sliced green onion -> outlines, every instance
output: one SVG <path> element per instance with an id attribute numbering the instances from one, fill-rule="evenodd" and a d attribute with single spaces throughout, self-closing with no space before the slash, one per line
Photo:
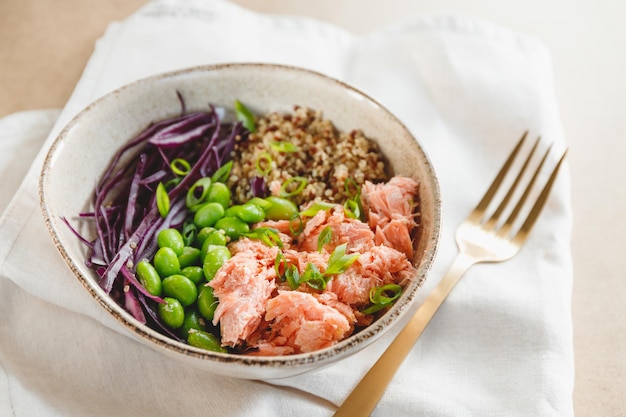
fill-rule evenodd
<path id="1" fill-rule="evenodd" d="M 298 236 L 304 229 L 304 222 L 302 218 L 299 213 L 297 213 L 290 219 L 289 226 L 290 232 L 291 232 L 293 236 Z M 294 221 L 298 221 L 297 228 L 296 227 L 295 229 L 293 225 Z"/>
<path id="2" fill-rule="evenodd" d="M 165 187 L 162 182 L 159 182 L 156 191 L 156 195 L 155 197 L 157 208 L 161 216 L 161 217 L 165 218 L 169 212 L 170 208 L 170 199 Z"/>
<path id="3" fill-rule="evenodd" d="M 363 310 L 362 311 L 363 314 L 372 314 L 392 305 L 400 296 L 402 293 L 402 286 L 395 284 L 387 284 L 380 287 L 372 288 L 369 297 L 372 304 Z"/>
<path id="4" fill-rule="evenodd" d="M 191 246 L 195 240 L 197 233 L 197 227 L 193 220 L 194 219 L 189 219 L 184 222 L 182 230 L 182 234 L 185 246 Z"/>
<path id="5" fill-rule="evenodd" d="M 300 148 L 296 145 L 290 142 L 282 141 L 274 141 L 270 142 L 270 147 L 274 150 L 278 152 L 285 153 L 290 153 L 299 152 Z"/>
<path id="6" fill-rule="evenodd" d="M 293 290 L 297 289 L 300 283 L 300 276 L 298 270 L 296 266 L 290 263 L 285 271 L 284 276 L 290 287 Z"/>
<path id="7" fill-rule="evenodd" d="M 304 189 L 308 183 L 308 179 L 300 176 L 296 176 L 288 179 L 282 184 L 279 193 L 280 197 L 289 197 L 297 195 L 301 193 Z"/>
<path id="8" fill-rule="evenodd" d="M 281 251 L 278 251 L 277 255 L 275 259 L 275 263 L 274 267 L 275 267 L 276 274 L 280 279 L 284 281 L 284 274 L 287 268 L 288 264 L 288 263 L 284 255 Z"/>
<path id="9" fill-rule="evenodd" d="M 183 179 L 180 177 L 174 177 L 166 182 L 164 185 L 165 189 L 169 191 L 176 187 L 181 181 Z"/>
<path id="10" fill-rule="evenodd" d="M 322 291 L 326 289 L 327 281 L 326 277 L 320 272 L 316 265 L 312 263 L 308 263 L 300 279 L 301 282 L 306 282 L 307 285 L 315 290 Z"/>
<path id="11" fill-rule="evenodd" d="M 178 176 L 183 176 L 187 175 L 190 171 L 191 167 L 189 163 L 189 162 L 182 158 L 175 158 L 170 164 L 173 173 Z"/>
<path id="12" fill-rule="evenodd" d="M 272 159 L 271 155 L 267 152 L 261 152 L 258 156 L 256 162 L 256 168 L 259 173 L 263 176 L 265 176 L 269 173 L 271 169 Z"/>
<path id="13" fill-rule="evenodd" d="M 321 210 L 328 211 L 337 205 L 325 202 L 317 202 L 305 210 L 301 212 L 300 213 L 301 216 L 306 217 L 313 217 Z"/>
<path id="14" fill-rule="evenodd" d="M 283 243 L 280 238 L 278 230 L 274 228 L 266 227 L 257 227 L 250 232 L 243 235 L 252 239 L 257 239 L 261 241 L 268 246 L 271 247 L 277 246 L 283 248 Z"/>
<path id="15" fill-rule="evenodd" d="M 237 99 L 235 102 L 235 111 L 237 120 L 241 121 L 244 127 L 251 132 L 256 132 L 256 127 L 255 120 L 254 116 L 250 110 Z"/>
<path id="16" fill-rule="evenodd" d="M 216 172 L 212 175 L 211 179 L 212 183 L 219 182 L 225 183 L 230 175 L 231 170 L 233 165 L 233 161 L 231 160 L 225 164 L 215 171 Z"/>
<path id="17" fill-rule="evenodd" d="M 189 189 L 186 196 L 186 204 L 189 209 L 192 209 L 197 206 L 204 201 L 208 194 L 212 182 L 210 178 L 204 177 L 197 180 Z"/>
<path id="18" fill-rule="evenodd" d="M 345 252 L 347 247 L 347 243 L 337 246 L 331 255 L 329 259 L 328 266 L 324 274 L 325 276 L 340 274 L 346 271 L 356 260 L 360 255 L 359 253 L 355 253 L 350 255 L 346 255 Z"/>
<path id="19" fill-rule="evenodd" d="M 361 215 L 360 206 L 356 201 L 352 200 L 347 200 L 344 204 L 344 212 L 347 217 L 355 219 L 359 219 Z"/>
<path id="20" fill-rule="evenodd" d="M 322 230 L 318 236 L 317 243 L 317 250 L 321 253 L 324 246 L 325 245 L 331 242 L 332 238 L 332 229 L 329 224 Z"/>
<path id="21" fill-rule="evenodd" d="M 375 304 L 388 304 L 394 302 L 398 298 L 399 298 L 402 292 L 402 287 L 397 284 L 387 284 L 380 287 L 375 288 L 370 291 L 370 301 Z"/>
<path id="22" fill-rule="evenodd" d="M 347 196 L 351 199 L 360 199 L 361 190 L 360 189 L 359 185 L 351 178 L 346 178 L 344 181 L 344 189 Z"/>

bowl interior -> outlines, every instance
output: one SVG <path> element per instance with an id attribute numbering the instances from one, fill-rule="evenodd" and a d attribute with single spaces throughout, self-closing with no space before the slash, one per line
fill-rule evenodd
<path id="1" fill-rule="evenodd" d="M 40 184 L 41 204 L 44 217 L 53 240 L 68 266 L 93 297 L 128 330 L 132 336 L 169 355 L 195 364 L 216 373 L 245 378 L 275 378 L 293 375 L 333 362 L 358 350 L 376 339 L 407 310 L 426 276 L 435 256 L 440 226 L 440 200 L 437 180 L 430 162 L 419 144 L 403 124 L 379 104 L 362 93 L 340 82 L 307 70 L 268 64 L 231 64 L 193 68 L 147 78 L 118 89 L 91 104 L 74 118 L 55 140 L 44 163 Z M 393 308 L 368 328 L 330 348 L 308 354 L 271 358 L 241 356 L 203 351 L 174 341 L 141 324 L 108 297 L 97 283 L 95 273 L 84 265 L 87 250 L 61 219 L 65 216 L 84 236 L 93 237 L 86 222 L 77 222 L 78 213 L 90 210 L 94 186 L 118 148 L 153 122 L 180 114 L 181 106 L 177 92 L 184 98 L 188 110 L 207 109 L 209 103 L 231 109 L 237 98 L 259 115 L 272 111 L 291 111 L 295 104 L 321 110 L 325 118 L 330 119 L 339 130 L 360 129 L 370 138 L 376 141 L 384 154 L 393 173 L 420 178 L 421 224 L 416 249 L 417 275 Z"/>

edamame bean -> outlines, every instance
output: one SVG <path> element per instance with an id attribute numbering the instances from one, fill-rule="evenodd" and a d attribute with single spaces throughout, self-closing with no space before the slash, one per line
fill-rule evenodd
<path id="1" fill-rule="evenodd" d="M 209 286 L 204 285 L 199 288 L 199 293 L 197 301 L 197 307 L 199 312 L 201 316 L 207 320 L 212 321 L 214 317 L 215 309 L 217 308 L 218 302 L 213 293 L 213 288 Z"/>
<path id="2" fill-rule="evenodd" d="M 196 301 L 198 295 L 196 286 L 190 279 L 183 275 L 175 274 L 163 279 L 162 284 L 162 289 L 164 294 L 169 297 L 177 299 L 184 307 L 190 306 L 192 304 Z"/>
<path id="3" fill-rule="evenodd" d="M 216 336 L 211 333 L 201 330 L 192 330 L 188 336 L 188 343 L 192 346 L 200 348 L 207 350 L 226 353 L 228 351 L 223 347 L 221 346 L 219 341 Z"/>
<path id="4" fill-rule="evenodd" d="M 231 198 L 231 192 L 229 187 L 225 184 L 220 182 L 216 182 L 211 185 L 207 198 L 207 201 L 216 202 L 222 205 L 224 209 L 228 208 L 230 206 Z"/>
<path id="5" fill-rule="evenodd" d="M 196 285 L 200 284 L 200 283 L 204 282 L 205 277 L 204 276 L 203 268 L 199 266 L 188 266 L 181 270 L 180 274 L 186 277 L 192 281 Z"/>
<path id="6" fill-rule="evenodd" d="M 274 196 L 270 196 L 264 199 L 272 205 L 265 209 L 265 215 L 268 220 L 290 220 L 298 214 L 298 209 L 296 205 L 290 200 L 283 198 Z"/>
<path id="7" fill-rule="evenodd" d="M 173 249 L 168 247 L 161 247 L 155 254 L 153 262 L 154 266 L 160 277 L 166 277 L 180 272 L 180 264 L 177 256 Z"/>
<path id="8" fill-rule="evenodd" d="M 159 303 L 158 308 L 158 314 L 162 321 L 168 326 L 174 329 L 181 327 L 184 321 L 185 315 L 184 309 L 181 303 L 175 298 L 166 297 L 163 299 L 165 303 Z"/>
<path id="9" fill-rule="evenodd" d="M 216 230 L 215 228 L 211 227 L 205 227 L 200 229 L 196 236 L 195 243 L 196 247 L 202 247 L 205 240 L 208 236 Z"/>
<path id="10" fill-rule="evenodd" d="M 265 199 L 258 197 L 254 197 L 249 200 L 248 199 L 248 203 L 254 204 L 258 206 L 264 210 L 271 206 L 271 202 L 270 202 Z"/>
<path id="11" fill-rule="evenodd" d="M 240 217 L 240 214 L 243 206 L 241 205 L 233 205 L 229 207 L 225 210 L 224 218 L 225 217 Z"/>
<path id="12" fill-rule="evenodd" d="M 238 217 L 244 221 L 248 223 L 256 223 L 264 220 L 266 215 L 264 210 L 260 207 L 254 203 L 246 202 L 241 207 L 240 213 L 239 213 Z"/>
<path id="13" fill-rule="evenodd" d="M 157 236 L 157 243 L 160 248 L 164 247 L 168 247 L 174 250 L 177 256 L 181 255 L 183 251 L 184 246 L 184 241 L 182 236 L 180 232 L 173 228 L 168 228 L 160 231 Z"/>
<path id="14" fill-rule="evenodd" d="M 202 247 L 205 247 L 207 245 L 214 245 L 225 246 L 228 242 L 228 238 L 224 232 L 225 231 L 221 230 L 216 229 L 215 231 L 208 236 L 206 238 L 203 243 Z"/>
<path id="15" fill-rule="evenodd" d="M 205 257 L 209 246 L 226 246 L 229 238 L 228 238 L 223 230 L 216 230 L 205 239 L 201 248 L 201 253 L 200 255 L 203 261 Z"/>
<path id="16" fill-rule="evenodd" d="M 139 262 L 136 267 L 136 273 L 139 280 L 146 290 L 152 295 L 156 296 L 160 296 L 162 291 L 162 284 L 161 279 L 157 271 L 154 267 L 148 260 L 144 259 Z"/>
<path id="17" fill-rule="evenodd" d="M 207 227 L 213 226 L 216 222 L 224 216 L 224 208 L 221 203 L 215 202 L 209 202 L 198 209 L 194 215 L 194 222 L 197 226 L 202 228 Z"/>
<path id="18" fill-rule="evenodd" d="M 206 281 L 209 281 L 214 278 L 215 274 L 219 269 L 231 256 L 229 249 L 225 246 L 209 245 L 207 251 L 203 264 L 203 269 Z"/>
<path id="19" fill-rule="evenodd" d="M 189 266 L 195 265 L 197 266 L 201 264 L 201 252 L 198 248 L 190 246 L 184 246 L 182 253 L 178 257 L 180 268 L 183 269 Z"/>
<path id="20" fill-rule="evenodd" d="M 232 240 L 238 239 L 242 235 L 248 233 L 250 229 L 249 225 L 245 222 L 237 217 L 224 217 L 215 222 L 215 227 L 224 231 L 225 234 Z"/>
<path id="21" fill-rule="evenodd" d="M 183 323 L 180 329 L 180 334 L 187 339 L 190 329 L 198 330 L 205 330 L 204 319 L 200 315 L 197 309 L 193 308 L 190 308 L 185 311 L 185 315 Z"/>

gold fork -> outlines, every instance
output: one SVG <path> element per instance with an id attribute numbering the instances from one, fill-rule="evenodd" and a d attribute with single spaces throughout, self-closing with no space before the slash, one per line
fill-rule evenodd
<path id="1" fill-rule="evenodd" d="M 338 409 L 333 417 L 356 417 L 369 416 L 384 393 L 388 384 L 440 306 L 467 270 L 473 265 L 480 262 L 501 262 L 509 259 L 518 253 L 544 206 L 566 154 L 564 151 L 528 213 L 519 226 L 516 221 L 523 209 L 550 151 L 548 148 L 514 206 L 510 208 L 510 203 L 539 144 L 538 138 L 497 208 L 491 214 L 488 210 L 509 171 L 527 136 L 526 131 L 515 147 L 484 196 L 476 207 L 457 229 L 456 239 L 459 252 L 448 271 L 399 334 Z"/>

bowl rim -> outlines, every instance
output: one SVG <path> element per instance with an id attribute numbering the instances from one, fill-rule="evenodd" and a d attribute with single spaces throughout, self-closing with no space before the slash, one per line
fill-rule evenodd
<path id="1" fill-rule="evenodd" d="M 47 152 L 40 172 L 39 183 L 39 202 L 45 225 L 58 251 L 71 271 L 97 302 L 124 328 L 144 341 L 149 341 L 169 351 L 204 360 L 260 367 L 287 367 L 291 368 L 332 361 L 341 358 L 355 346 L 360 350 L 371 343 L 389 329 L 389 325 L 400 320 L 410 307 L 423 284 L 434 261 L 439 245 L 441 226 L 441 198 L 439 182 L 431 161 L 414 134 L 387 108 L 366 93 L 343 81 L 315 70 L 289 65 L 259 62 L 243 62 L 241 63 L 224 63 L 195 66 L 159 73 L 138 79 L 116 88 L 93 101 L 77 113 L 63 128 L 53 141 Z M 408 293 L 403 294 L 402 303 L 395 303 L 387 312 L 366 328 L 329 347 L 311 352 L 280 356 L 252 356 L 208 351 L 179 342 L 139 322 L 100 288 L 93 276 L 84 276 L 76 258 L 75 260 L 61 243 L 54 218 L 55 215 L 46 204 L 48 192 L 47 184 L 56 155 L 63 150 L 64 144 L 74 127 L 91 111 L 104 101 L 113 100 L 120 92 L 165 79 L 192 73 L 225 71 L 231 68 L 239 69 L 243 68 L 267 71 L 279 71 L 296 72 L 308 77 L 316 78 L 322 82 L 337 86 L 357 96 L 383 111 L 389 118 L 415 140 L 422 161 L 427 172 L 433 197 L 432 236 L 421 236 L 430 240 L 420 259 L 414 278 L 417 282 Z"/>

